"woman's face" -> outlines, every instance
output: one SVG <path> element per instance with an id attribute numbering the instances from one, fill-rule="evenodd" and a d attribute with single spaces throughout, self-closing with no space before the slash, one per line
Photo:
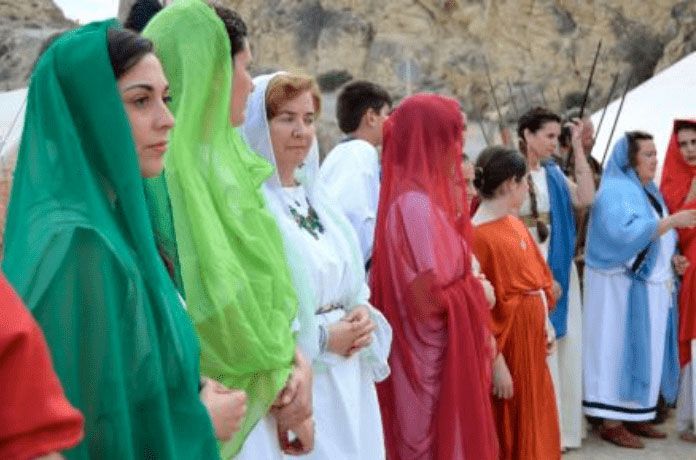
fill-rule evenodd
<path id="1" fill-rule="evenodd" d="M 478 192 L 473 184 L 475 176 L 475 169 L 473 164 L 469 161 L 463 161 L 461 165 L 461 169 L 463 178 L 466 184 L 467 201 L 470 205 L 472 200 L 476 196 Z"/>
<path id="2" fill-rule="evenodd" d="M 279 174 L 293 172 L 306 158 L 315 136 L 315 106 L 311 91 L 307 90 L 280 106 L 276 115 L 269 122 L 270 136 Z"/>
<path id="3" fill-rule="evenodd" d="M 174 125 L 174 119 L 167 105 L 170 99 L 168 94 L 169 86 L 159 62 L 155 55 L 150 53 L 141 58 L 140 61 L 118 79 L 117 84 L 131 128 L 142 177 L 155 177 L 160 174 L 164 166 L 163 158 L 168 146 L 168 133 Z"/>
<path id="4" fill-rule="evenodd" d="M 636 163 L 635 170 L 641 182 L 645 184 L 651 181 L 655 178 L 657 167 L 657 154 L 655 145 L 653 141 L 648 139 L 641 139 L 637 141 L 639 148 L 636 157 Z"/>
<path id="5" fill-rule="evenodd" d="M 529 192 L 529 189 L 527 177 L 528 172 L 519 182 L 515 177 L 508 179 L 507 184 L 509 196 L 509 200 L 510 208 L 517 210 L 519 210 L 524 202 Z"/>
<path id="6" fill-rule="evenodd" d="M 230 121 L 233 126 L 240 126 L 244 123 L 247 100 L 254 87 L 252 78 L 249 69 L 252 61 L 252 57 L 248 42 L 245 42 L 245 48 L 233 56 L 233 67 L 232 92 L 230 104 Z"/>
<path id="7" fill-rule="evenodd" d="M 687 163 L 691 166 L 696 166 L 696 129 L 680 129 L 677 134 L 677 141 L 682 155 Z"/>
<path id="8" fill-rule="evenodd" d="M 553 121 L 548 121 L 541 126 L 536 132 L 532 132 L 528 129 L 525 129 L 524 133 L 525 141 L 528 151 L 543 159 L 551 157 L 556 151 L 558 147 L 558 142 L 561 131 L 560 123 Z"/>

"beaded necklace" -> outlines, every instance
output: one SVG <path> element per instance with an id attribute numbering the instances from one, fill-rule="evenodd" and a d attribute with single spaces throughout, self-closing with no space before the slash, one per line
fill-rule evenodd
<path id="1" fill-rule="evenodd" d="M 307 213 L 305 216 L 297 209 L 301 207 L 300 203 L 297 199 L 290 197 L 295 206 L 292 204 L 288 204 L 289 210 L 295 222 L 300 228 L 305 230 L 312 235 L 315 239 L 319 240 L 319 234 L 323 234 L 325 229 L 319 218 L 319 217 L 315 210 L 310 203 L 308 198 L 305 195 L 305 199 L 308 207 Z"/>

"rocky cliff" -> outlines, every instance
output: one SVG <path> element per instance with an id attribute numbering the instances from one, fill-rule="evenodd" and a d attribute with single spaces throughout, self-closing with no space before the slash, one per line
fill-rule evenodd
<path id="1" fill-rule="evenodd" d="M 16 89 L 26 85 L 27 78 L 43 44 L 46 39 L 59 32 L 75 26 L 73 22 L 65 19 L 61 10 L 49 0 L 0 0 L 0 91 Z"/>
<path id="2" fill-rule="evenodd" d="M 584 89 L 596 48 L 601 38 L 602 45 L 590 101 L 592 110 L 601 106 L 615 74 L 619 74 L 619 87 L 631 76 L 633 86 L 696 49 L 696 11 L 693 0 L 593 0 L 588 1 L 550 0 L 217 0 L 240 11 L 250 27 L 256 72 L 278 69 L 302 69 L 318 76 L 327 97 L 326 117 L 333 118 L 334 89 L 349 78 L 366 78 L 383 84 L 398 98 L 414 91 L 436 91 L 457 97 L 472 118 L 496 120 L 497 116 L 485 71 L 487 61 L 503 116 L 510 119 L 530 106 L 543 103 L 559 111 L 577 99 Z M 0 90 L 21 86 L 42 40 L 55 31 L 72 26 L 48 0 L 0 0 Z M 134 0 L 122 0 L 121 12 Z"/>

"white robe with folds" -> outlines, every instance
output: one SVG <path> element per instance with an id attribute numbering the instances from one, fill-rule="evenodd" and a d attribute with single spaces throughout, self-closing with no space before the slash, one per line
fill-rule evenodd
<path id="1" fill-rule="evenodd" d="M 561 444 L 563 448 L 578 448 L 586 434 L 582 412 L 582 305 L 578 272 L 575 263 L 571 260 L 571 267 L 568 300 L 568 310 L 567 331 L 566 335 L 557 341 L 557 350 L 546 359 L 552 376 L 561 429 Z M 550 200 L 545 170 L 541 168 L 530 172 L 535 185 L 538 213 L 550 213 Z M 548 260 L 550 237 L 542 244 L 539 240 L 536 227 L 528 228 L 536 241 L 544 257 Z M 528 196 L 520 209 L 520 216 L 531 216 L 531 204 Z M 549 224 L 549 233 L 552 228 Z"/>
<path id="2" fill-rule="evenodd" d="M 619 392 L 620 380 L 627 377 L 621 373 L 627 317 L 629 292 L 632 280 L 626 273 L 634 259 L 623 266 L 602 270 L 585 266 L 585 303 L 583 317 L 583 357 L 584 411 L 586 415 L 613 420 L 632 421 L 647 421 L 655 418 L 662 373 L 664 351 L 669 310 L 672 306 L 672 295 L 674 287 L 672 260 L 676 245 L 676 233 L 671 230 L 660 238 L 660 249 L 657 261 L 648 279 L 648 289 L 650 328 L 650 369 L 651 381 L 648 405 L 622 399 Z"/>
<path id="3" fill-rule="evenodd" d="M 357 234 L 364 262 L 368 261 L 372 253 L 380 185 L 380 169 L 377 149 L 371 144 L 359 138 L 339 143 L 330 152 L 321 165 L 318 180 L 349 221 Z"/>
<path id="4" fill-rule="evenodd" d="M 304 457 L 285 456 L 286 460 L 300 458 L 334 460 L 377 460 L 385 458 L 385 453 L 381 418 L 375 385 L 375 376 L 368 355 L 358 353 L 348 358 L 326 351 L 315 358 L 313 364 L 313 415 L 315 422 L 315 446 L 313 451 Z M 323 216 L 324 233 L 316 232 L 318 239 L 306 230 L 295 226 L 305 245 L 303 249 L 304 262 L 309 265 L 313 285 L 317 287 L 315 295 L 318 300 L 317 309 L 324 306 L 344 303 L 353 289 L 350 261 L 343 260 L 335 248 L 342 243 L 335 240 L 346 237 L 338 230 L 337 226 L 326 221 L 327 217 Z M 241 453 L 235 458 L 244 460 L 259 459 L 270 460 L 284 458 L 279 454 L 275 422 L 270 415 L 260 422 L 247 439 Z M 372 316 L 378 327 L 373 345 L 386 348 L 378 352 L 384 356 L 388 355 L 391 334 L 389 326 L 381 314 L 371 308 Z M 307 215 L 308 209 L 303 186 L 286 187 L 287 205 L 292 205 L 303 215 Z M 346 309 L 337 309 L 316 316 L 318 323 L 327 326 L 340 320 L 346 313 Z"/>

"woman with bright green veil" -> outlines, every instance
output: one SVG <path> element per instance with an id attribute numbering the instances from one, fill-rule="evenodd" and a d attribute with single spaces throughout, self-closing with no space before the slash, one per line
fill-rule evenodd
<path id="1" fill-rule="evenodd" d="M 185 300 L 201 342 L 201 367 L 204 374 L 215 377 L 228 387 L 242 389 L 247 393 L 247 413 L 239 433 L 229 442 L 221 446 L 223 458 L 260 459 L 277 458 L 288 430 L 295 432 L 311 416 L 311 369 L 295 349 L 297 302 L 284 253 L 281 236 L 274 219 L 266 207 L 259 187 L 274 171 L 269 163 L 251 151 L 236 128 L 243 120 L 244 105 L 252 84 L 245 66 L 251 56 L 241 18 L 218 7 L 214 8 L 200 0 L 180 0 L 165 8 L 150 21 L 142 34 L 154 42 L 156 52 L 171 86 L 172 110 L 176 119 L 165 161 L 164 175 L 145 181 L 153 226 L 161 250 L 171 263 L 172 273 Z M 292 446 L 285 450 L 302 452 L 310 449 L 313 437 L 311 431 L 306 439 L 301 437 L 299 451 Z"/>
<path id="2" fill-rule="evenodd" d="M 119 24 L 111 21 L 94 23 L 64 34 L 45 51 L 31 77 L 25 123 L 8 213 L 3 270 L 42 327 L 58 374 L 69 401 L 85 415 L 85 440 L 64 455 L 70 459 L 218 459 L 218 450 L 209 416 L 199 397 L 199 350 L 195 332 L 156 251 L 142 186 L 142 177 L 159 173 L 173 119 L 167 108 L 167 85 L 156 57 L 148 51 L 132 57 L 124 46 L 110 46 Z"/>

